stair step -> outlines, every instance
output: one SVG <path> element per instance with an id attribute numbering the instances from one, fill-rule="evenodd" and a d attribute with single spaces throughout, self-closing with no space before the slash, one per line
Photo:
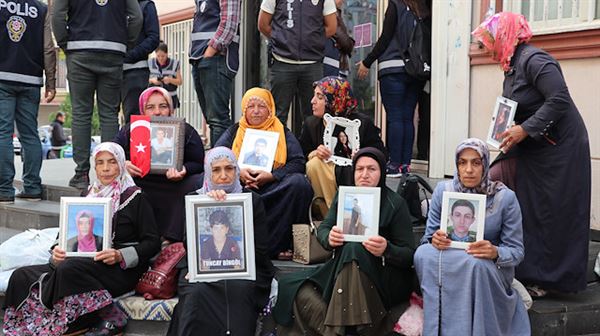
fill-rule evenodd
<path id="1" fill-rule="evenodd" d="M 162 336 L 167 334 L 168 328 L 170 322 L 166 321 L 147 321 L 129 320 L 127 325 L 126 332 L 122 335 L 127 336 Z"/>
<path id="2" fill-rule="evenodd" d="M 59 203 L 45 200 L 34 202 L 16 199 L 14 204 L 0 204 L 0 226 L 11 229 L 23 231 L 30 228 L 37 229 L 41 229 L 59 226 Z"/>
<path id="3" fill-rule="evenodd" d="M 43 184 L 42 187 L 42 199 L 50 201 L 59 202 L 61 197 L 78 197 L 81 195 L 81 191 L 75 188 L 70 187 L 66 186 L 59 186 L 55 185 Z M 20 180 L 14 180 L 13 184 L 17 189 L 22 190 L 23 188 L 23 182 Z"/>

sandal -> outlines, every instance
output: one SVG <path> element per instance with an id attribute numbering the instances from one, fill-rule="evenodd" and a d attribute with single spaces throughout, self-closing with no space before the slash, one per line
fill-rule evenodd
<path id="1" fill-rule="evenodd" d="M 293 256 L 293 252 L 291 250 L 287 250 L 279 253 L 277 258 L 278 260 L 287 261 L 292 260 Z"/>
<path id="2" fill-rule="evenodd" d="M 531 285 L 533 286 L 526 286 L 527 291 L 532 298 L 540 298 L 545 296 L 549 293 L 547 291 L 535 285 Z"/>

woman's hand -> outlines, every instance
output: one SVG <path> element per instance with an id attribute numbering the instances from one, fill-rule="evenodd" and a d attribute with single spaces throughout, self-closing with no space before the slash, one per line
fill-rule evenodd
<path id="1" fill-rule="evenodd" d="M 261 187 L 265 185 L 274 181 L 275 179 L 272 174 L 272 173 L 265 171 L 259 170 L 254 172 L 257 174 L 254 176 L 254 180 L 255 184 L 259 187 Z"/>
<path id="2" fill-rule="evenodd" d="M 131 176 L 133 177 L 137 177 L 141 176 L 141 169 L 134 165 L 131 161 L 127 160 L 126 163 L 126 169 Z"/>
<path id="3" fill-rule="evenodd" d="M 344 244 L 344 237 L 342 229 L 336 226 L 334 226 L 329 233 L 328 239 L 329 245 L 333 248 L 339 247 L 340 246 Z"/>
<path id="4" fill-rule="evenodd" d="M 441 230 L 438 230 L 433 234 L 432 239 L 432 244 L 436 249 L 441 250 L 449 249 L 451 241 L 447 236 L 445 232 Z"/>
<path id="5" fill-rule="evenodd" d="M 102 251 L 98 252 L 94 258 L 95 261 L 99 261 L 103 262 L 108 265 L 113 265 L 119 263 L 123 260 L 123 257 L 120 251 L 115 249 L 109 249 Z"/>
<path id="6" fill-rule="evenodd" d="M 490 242 L 486 240 L 482 240 L 470 244 L 466 251 L 469 254 L 473 256 L 478 258 L 494 260 L 498 257 L 497 247 Z"/>
<path id="7" fill-rule="evenodd" d="M 359 79 L 364 80 L 367 76 L 369 72 L 369 68 L 368 68 L 364 65 L 362 61 L 361 61 L 357 63 L 356 64 L 358 68 L 357 74 Z"/>
<path id="8" fill-rule="evenodd" d="M 52 264 L 57 265 L 64 261 L 66 257 L 66 252 L 57 246 L 55 246 L 52 251 Z"/>
<path id="9" fill-rule="evenodd" d="M 511 148 L 522 141 L 528 136 L 527 132 L 523 129 L 521 125 L 518 125 L 510 127 L 499 136 L 503 139 L 500 145 L 500 149 L 503 153 L 507 153 Z"/>
<path id="10" fill-rule="evenodd" d="M 275 180 L 274 176 L 270 172 L 259 170 L 254 170 L 247 168 L 243 168 L 240 172 L 240 178 L 242 182 L 246 188 L 258 189 L 263 186 Z"/>
<path id="11" fill-rule="evenodd" d="M 160 86 L 162 84 L 161 81 L 156 78 L 151 78 L 149 79 L 149 83 L 150 83 L 154 85 Z"/>
<path id="12" fill-rule="evenodd" d="M 250 187 L 248 186 L 252 181 L 252 174 L 254 173 L 253 170 L 252 170 L 248 168 L 241 168 L 240 171 L 240 179 L 243 185 L 247 186 L 245 187 Z"/>
<path id="13" fill-rule="evenodd" d="M 168 77 L 164 77 L 162 80 L 163 83 L 166 84 L 170 84 L 172 80 L 172 78 Z"/>
<path id="14" fill-rule="evenodd" d="M 181 171 L 178 171 L 174 168 L 169 168 L 166 173 L 166 176 L 169 180 L 174 181 L 179 181 L 183 179 L 186 175 L 186 171 L 187 173 L 185 166 L 183 166 Z"/>
<path id="15" fill-rule="evenodd" d="M 327 160 L 332 156 L 332 152 L 327 147 L 323 145 L 319 145 L 316 150 L 316 155 L 319 159 L 323 160 Z"/>
<path id="16" fill-rule="evenodd" d="M 374 236 L 370 237 L 365 241 L 362 244 L 370 253 L 377 257 L 381 257 L 387 247 L 387 239 L 381 236 L 377 235 L 378 236 Z"/>
<path id="17" fill-rule="evenodd" d="M 205 194 L 208 196 L 216 200 L 217 201 L 225 201 L 227 193 L 223 190 L 212 190 Z"/>

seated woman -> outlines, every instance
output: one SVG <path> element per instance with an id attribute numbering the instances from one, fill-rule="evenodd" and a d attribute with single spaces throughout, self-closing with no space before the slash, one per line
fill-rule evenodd
<path id="1" fill-rule="evenodd" d="M 374 148 L 363 148 L 353 156 L 353 172 L 355 185 L 361 187 L 379 187 L 381 191 L 381 202 L 379 210 L 379 235 L 370 237 L 363 243 L 345 242 L 343 232 L 336 226 L 337 210 L 337 195 L 325 219 L 318 229 L 318 240 L 326 249 L 335 249 L 333 258 L 317 269 L 296 273 L 282 278 L 279 282 L 279 290 L 277 302 L 272 315 L 278 324 L 278 335 L 345 335 L 349 333 L 357 333 L 361 335 L 386 335 L 399 317 L 387 313 L 389 309 L 402 303 L 407 303 L 412 290 L 414 241 L 411 221 L 406 203 L 401 197 L 385 185 L 386 159 L 382 152 Z"/>
<path id="2" fill-rule="evenodd" d="M 415 268 L 420 279 L 424 302 L 424 335 L 469 335 L 530 335 L 530 327 L 528 315 L 520 297 L 511 287 L 516 267 L 524 257 L 520 207 L 514 193 L 500 182 L 491 182 L 488 177 L 489 169 L 489 151 L 485 143 L 479 139 L 471 138 L 460 143 L 456 151 L 456 172 L 453 180 L 439 183 L 433 194 L 425 234 L 420 245 L 415 254 Z M 442 200 L 444 191 L 483 194 L 487 195 L 484 239 L 470 244 L 467 250 L 449 248 L 451 241 L 446 233 L 440 230 Z"/>
<path id="3" fill-rule="evenodd" d="M 6 294 L 3 333 L 7 335 L 61 335 L 86 329 L 92 325 L 96 327 L 86 335 L 113 335 L 121 333 L 128 319 L 113 303 L 113 299 L 134 289 L 141 275 L 148 269 L 149 261 L 160 249 L 160 241 L 149 201 L 135 184 L 125 169 L 125 156 L 122 148 L 114 143 L 106 142 L 99 145 L 94 149 L 93 158 L 98 179 L 89 189 L 87 198 L 108 197 L 113 198 L 112 239 L 112 248 L 97 253 L 94 258 L 74 257 L 66 257 L 66 252 L 54 245 L 50 264 L 23 267 L 16 270 L 11 276 Z"/>
<path id="4" fill-rule="evenodd" d="M 185 207 L 184 196 L 198 188 L 202 182 L 204 154 L 204 147 L 200 136 L 190 124 L 185 123 L 184 147 L 183 156 L 183 167 L 181 171 L 171 168 L 163 175 L 149 174 L 140 178 L 141 170 L 127 160 L 127 170 L 133 177 L 136 184 L 142 188 L 147 195 L 152 206 L 161 237 L 168 241 L 182 241 L 184 236 L 185 218 Z M 173 112 L 171 97 L 165 89 L 158 87 L 151 87 L 142 92 L 139 101 L 140 109 L 146 116 L 171 116 Z M 130 124 L 126 124 L 116 136 L 115 142 L 122 146 L 128 159 L 130 158 Z"/>
<path id="5" fill-rule="evenodd" d="M 72 252 L 96 252 L 102 250 L 102 237 L 95 235 L 93 231 L 95 218 L 91 212 L 87 210 L 80 210 L 75 217 L 75 221 L 77 228 L 77 235 L 67 241 L 67 251 Z"/>
<path id="6" fill-rule="evenodd" d="M 375 126 L 370 118 L 356 110 L 358 104 L 353 95 L 350 84 L 345 78 L 334 76 L 328 76 L 314 83 L 314 95 L 311 101 L 313 114 L 305 119 L 299 141 L 308 161 L 306 165 L 306 173 L 310 181 L 316 197 L 323 197 L 328 207 L 330 207 L 337 190 L 337 183 L 350 184 L 353 178 L 350 167 L 337 166 L 332 162 L 326 161 L 333 155 L 331 151 L 323 145 L 323 137 L 326 125 L 323 117 L 326 112 L 335 117 L 342 117 L 352 120 L 359 119 L 361 123 L 359 130 L 360 148 L 371 147 L 378 148 L 381 152 L 386 153 L 384 145 L 380 137 L 380 130 Z M 342 156 L 343 152 L 335 147 L 336 155 Z M 343 143 L 342 138 L 337 143 Z"/>
<path id="7" fill-rule="evenodd" d="M 225 280 L 209 283 L 189 283 L 186 278 L 187 268 L 180 272 L 180 278 L 178 291 L 179 301 L 174 311 L 167 336 L 210 335 L 227 335 L 254 336 L 258 314 L 268 301 L 271 283 L 274 273 L 274 268 L 268 256 L 269 237 L 267 229 L 265 209 L 258 194 L 252 193 L 256 273 L 256 281 L 242 280 Z M 205 168 L 206 175 L 203 188 L 197 192 L 210 196 L 217 201 L 224 201 L 229 193 L 242 193 L 242 187 L 239 181 L 240 174 L 235 155 L 230 149 L 223 147 L 216 147 L 207 153 Z"/>
<path id="8" fill-rule="evenodd" d="M 292 133 L 276 118 L 274 99 L 269 91 L 261 88 L 252 88 L 246 92 L 242 99 L 242 117 L 239 122 L 230 127 L 217 141 L 215 146 L 223 146 L 231 148 L 239 160 L 240 153 L 245 134 L 247 129 L 252 129 L 275 132 L 280 135 L 275 153 L 273 166 L 271 172 L 246 168 L 241 169 L 240 176 L 243 185 L 259 194 L 265 206 L 270 245 L 268 254 L 273 258 L 278 256 L 283 259 L 291 259 L 291 228 L 293 223 L 306 223 L 308 219 L 308 210 L 313 194 L 310 184 L 304 175 L 305 169 L 305 162 L 301 147 Z"/>

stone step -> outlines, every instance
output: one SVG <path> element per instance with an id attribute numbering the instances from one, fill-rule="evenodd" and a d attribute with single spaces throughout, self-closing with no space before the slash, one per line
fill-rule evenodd
<path id="1" fill-rule="evenodd" d="M 59 226 L 59 210 L 60 206 L 58 202 L 48 201 L 43 200 L 35 202 L 27 201 L 16 199 L 14 204 L 0 204 L 0 227 L 23 231 L 30 228 L 37 229 L 41 229 Z"/>
<path id="2" fill-rule="evenodd" d="M 81 195 L 81 191 L 77 189 L 70 187 L 66 186 L 62 186 L 43 184 L 42 187 L 42 199 L 50 201 L 59 202 L 61 197 L 77 197 Z M 13 184 L 17 189 L 22 190 L 23 188 L 23 182 L 20 180 L 14 180 Z"/>

